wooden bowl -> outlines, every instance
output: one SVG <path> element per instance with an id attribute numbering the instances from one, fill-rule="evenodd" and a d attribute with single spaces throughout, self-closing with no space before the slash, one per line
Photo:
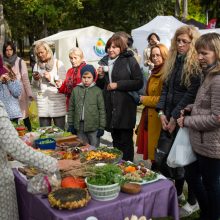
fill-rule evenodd
<path id="1" fill-rule="evenodd" d="M 136 194 L 140 192 L 141 190 L 141 185 L 136 183 L 125 183 L 125 184 L 121 186 L 121 191 L 125 193 L 132 194 Z"/>

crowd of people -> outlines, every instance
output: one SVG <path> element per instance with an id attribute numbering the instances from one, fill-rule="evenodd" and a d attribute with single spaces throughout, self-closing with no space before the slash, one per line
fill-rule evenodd
<path id="1" fill-rule="evenodd" d="M 117 32 L 108 40 L 105 47 L 106 55 L 99 62 L 99 67 L 96 69 L 85 61 L 83 51 L 77 47 L 71 49 L 69 53 L 70 62 L 72 66 L 67 72 L 62 62 L 54 57 L 52 49 L 46 42 L 41 41 L 36 44 L 34 50 L 36 62 L 32 69 L 32 80 L 29 82 L 27 67 L 24 61 L 17 55 L 15 45 L 11 42 L 6 42 L 3 47 L 3 54 L 0 58 L 0 121 L 0 145 L 1 155 L 0 166 L 4 166 L 7 152 L 17 159 L 49 171 L 53 171 L 71 165 L 69 161 L 58 161 L 42 154 L 25 147 L 16 136 L 10 121 L 17 123 L 19 119 L 23 119 L 24 124 L 30 132 L 32 129 L 28 111 L 29 102 L 33 100 L 37 101 L 39 122 L 40 126 L 49 126 L 53 124 L 78 136 L 84 142 L 96 147 L 100 146 L 100 137 L 104 135 L 105 130 L 111 133 L 113 141 L 112 145 L 122 151 L 124 161 L 134 161 L 134 143 L 133 136 L 136 123 L 137 106 L 142 104 L 143 108 L 141 118 L 137 129 L 136 152 L 143 155 L 143 159 L 151 161 L 151 168 L 174 181 L 180 204 L 185 198 L 183 190 L 185 180 L 188 187 L 187 203 L 180 209 L 180 216 L 187 216 L 200 209 L 200 220 L 219 220 L 220 215 L 220 103 L 218 96 L 220 89 L 220 35 L 216 33 L 211 33 L 200 36 L 198 31 L 195 27 L 186 25 L 177 29 L 171 41 L 171 45 L 169 49 L 160 41 L 160 37 L 155 33 L 150 34 L 147 39 L 148 43 L 143 55 L 143 62 L 150 72 L 144 92 L 134 100 L 132 93 L 142 89 L 144 85 L 143 71 L 140 66 L 140 56 L 132 46 L 132 37 L 124 32 Z M 196 161 L 184 167 L 170 168 L 166 162 L 167 157 L 180 127 L 188 127 L 192 148 L 197 157 Z M 1 202 L 2 218 L 10 212 L 12 216 L 17 215 L 15 200 L 11 193 L 15 191 L 11 169 L 7 166 L 3 168 L 4 183 L 8 183 L 11 192 L 6 191 L 0 199 L 7 197 L 11 199 L 14 203 Z"/>

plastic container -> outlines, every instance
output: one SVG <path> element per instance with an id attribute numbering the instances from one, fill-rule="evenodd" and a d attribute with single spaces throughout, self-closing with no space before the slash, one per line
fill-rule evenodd
<path id="1" fill-rule="evenodd" d="M 35 140 L 35 147 L 38 148 L 42 149 L 43 150 L 47 150 L 49 149 L 54 150 L 56 147 L 56 141 L 54 139 L 50 138 L 43 138 L 45 139 L 41 139 Z"/>
<path id="2" fill-rule="evenodd" d="M 109 185 L 101 186 L 89 184 L 87 181 L 87 179 L 85 179 L 85 181 L 87 185 L 88 190 L 91 196 L 94 200 L 103 201 L 107 201 L 112 200 L 118 197 L 120 191 L 120 187 L 119 183 L 117 183 Z"/>

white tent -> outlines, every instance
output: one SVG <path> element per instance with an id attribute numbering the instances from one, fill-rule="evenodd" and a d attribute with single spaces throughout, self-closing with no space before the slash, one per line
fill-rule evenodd
<path id="1" fill-rule="evenodd" d="M 220 34 L 220 28 L 215 28 L 217 29 L 200 29 L 199 31 L 201 35 L 208 33 L 212 33 L 213 32 Z"/>
<path id="2" fill-rule="evenodd" d="M 94 26 L 89 27 L 76 29 L 74 30 L 63 31 L 58 33 L 39 40 L 34 42 L 34 44 L 39 41 L 45 41 L 49 43 L 50 44 L 54 44 L 55 46 L 55 56 L 63 62 L 66 68 L 67 69 L 71 67 L 71 65 L 69 59 L 69 50 L 74 47 L 77 46 L 82 49 L 85 57 L 86 62 L 89 63 L 96 65 L 97 61 L 99 61 L 105 54 L 105 45 L 107 41 L 113 34 L 113 32 Z"/>
<path id="3" fill-rule="evenodd" d="M 143 58 L 143 52 L 146 47 L 148 43 L 147 41 L 147 37 L 153 32 L 155 32 L 160 38 L 160 42 L 164 44 L 168 47 L 170 46 L 170 41 L 172 37 L 173 37 L 176 30 L 177 29 L 185 24 L 181 22 L 172 16 L 157 16 L 152 20 L 148 23 L 138 28 L 132 30 L 131 34 L 133 38 L 134 42 L 134 47 L 136 47 L 138 51 L 138 52 Z M 142 62 L 143 64 L 143 60 L 142 58 Z"/>

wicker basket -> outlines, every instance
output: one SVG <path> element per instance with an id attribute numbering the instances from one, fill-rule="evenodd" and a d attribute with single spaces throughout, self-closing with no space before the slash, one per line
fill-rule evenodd
<path id="1" fill-rule="evenodd" d="M 117 183 L 110 185 L 101 186 L 89 184 L 87 181 L 87 179 L 85 179 L 85 181 L 87 185 L 88 190 L 92 198 L 99 201 L 107 201 L 112 200 L 118 197 L 120 190 L 120 185 Z"/>

